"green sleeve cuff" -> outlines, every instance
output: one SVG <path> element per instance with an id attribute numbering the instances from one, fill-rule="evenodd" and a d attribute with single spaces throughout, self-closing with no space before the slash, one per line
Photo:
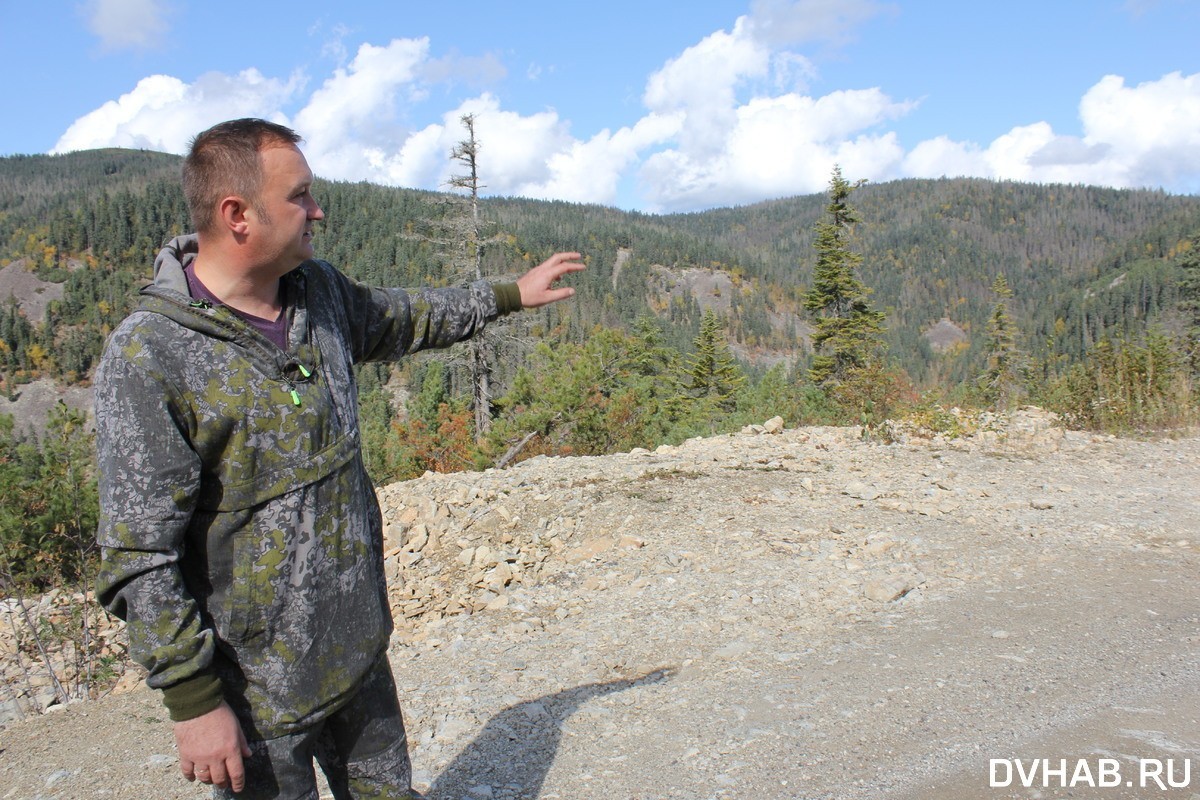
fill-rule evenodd
<path id="1" fill-rule="evenodd" d="M 170 720 L 177 722 L 184 721 L 201 716 L 217 708 L 223 700 L 222 684 L 217 676 L 210 672 L 203 672 L 184 680 L 163 689 L 163 701 L 169 712 Z"/>
<path id="2" fill-rule="evenodd" d="M 493 284 L 493 288 L 496 298 L 498 313 L 503 315 L 523 310 L 519 286 L 515 283 Z"/>

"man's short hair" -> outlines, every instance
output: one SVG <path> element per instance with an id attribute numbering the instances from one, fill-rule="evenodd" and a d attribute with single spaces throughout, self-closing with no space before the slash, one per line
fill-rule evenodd
<path id="1" fill-rule="evenodd" d="M 273 146 L 295 146 L 302 138 L 286 126 L 255 118 L 245 118 L 220 123 L 199 134 L 193 139 L 183 167 L 183 188 L 195 231 L 206 232 L 213 230 L 217 222 L 217 205 L 225 197 L 236 195 L 245 198 L 259 214 L 263 213 L 260 195 L 263 179 L 259 152 Z"/>

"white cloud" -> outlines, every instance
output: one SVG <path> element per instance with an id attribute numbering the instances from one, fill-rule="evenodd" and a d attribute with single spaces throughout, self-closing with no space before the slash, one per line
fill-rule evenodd
<path id="1" fill-rule="evenodd" d="M 1175 185 L 1182 180 L 1193 190 L 1200 189 L 1200 72 L 1186 77 L 1175 71 L 1158 80 L 1127 87 L 1119 76 L 1106 76 L 1086 93 L 1079 108 L 1087 143 L 1105 145 L 1108 149 L 1104 162 L 1118 161 L 1127 186 Z"/>
<path id="2" fill-rule="evenodd" d="M 965 175 L 1022 181 L 1095 184 L 1123 188 L 1164 186 L 1180 192 L 1200 189 L 1200 74 L 1186 76 L 1178 72 L 1129 88 L 1120 76 L 1105 76 L 1083 96 L 1079 105 L 1083 137 L 1057 134 L 1045 121 L 1018 127 L 1000 136 L 984 148 L 969 142 L 956 142 L 944 136 L 917 144 L 905 159 L 903 171 L 906 175 L 929 177 Z"/>
<path id="3" fill-rule="evenodd" d="M 532 197 L 551 198 L 577 202 L 611 204 L 616 201 L 619 181 L 630 166 L 637 161 L 641 152 L 676 135 L 682 120 L 681 114 L 661 116 L 652 114 L 642 118 L 633 128 L 623 128 L 612 134 L 607 128 L 585 142 L 576 141 L 568 148 L 555 154 L 549 161 L 550 175 L 543 183 L 526 185 L 524 193 Z"/>
<path id="4" fill-rule="evenodd" d="M 113 50 L 126 48 L 137 49 L 157 48 L 163 46 L 168 28 L 165 4 L 162 0 L 89 0 L 83 7 L 89 29 L 100 39 L 105 50 Z"/>
<path id="5" fill-rule="evenodd" d="M 463 167 L 450 159 L 451 149 L 467 135 L 460 118 L 466 114 L 473 114 L 478 142 L 480 179 L 487 194 L 602 203 L 615 202 L 617 181 L 640 151 L 677 133 L 678 117 L 650 115 L 631 128 L 623 128 L 613 133 L 605 129 L 586 142 L 572 138 L 568 126 L 553 110 L 526 116 L 502 109 L 497 98 L 486 93 L 445 114 L 441 124 L 431 125 L 411 135 L 393 156 L 381 152 L 373 165 L 376 180 L 398 185 L 443 189 Z"/>
<path id="6" fill-rule="evenodd" d="M 485 95 L 465 104 L 445 119 L 447 143 L 456 143 L 464 138 L 465 132 L 458 120 L 466 112 L 476 116 L 476 134 L 480 144 L 480 161 L 481 181 L 487 185 L 487 192 L 495 194 L 523 194 L 524 186 L 541 184 L 551 176 L 549 160 L 557 153 L 569 148 L 574 141 L 569 132 L 569 125 L 552 110 L 525 116 L 501 109 L 498 99 L 491 95 Z M 461 171 L 461 166 L 450 162 L 447 147 L 445 159 L 447 166 L 445 176 Z"/>
<path id="7" fill-rule="evenodd" d="M 655 207 L 670 210 L 752 202 L 766 198 L 821 191 L 827 184 L 833 165 L 838 162 L 849 175 L 878 177 L 895 174 L 904 155 L 894 134 L 865 134 L 860 132 L 908 110 L 908 105 L 895 103 L 877 89 L 848 92 L 836 92 L 818 99 L 794 94 L 755 99 L 736 109 L 736 122 L 727 135 L 719 156 L 698 159 L 680 148 L 665 150 L 648 158 L 640 176 Z"/>
<path id="8" fill-rule="evenodd" d="M 666 147 L 647 156 L 640 170 L 641 185 L 654 210 L 686 210 L 724 204 L 751 202 L 780 195 L 819 191 L 825 187 L 835 161 L 854 174 L 889 175 L 896 173 L 904 155 L 894 134 L 870 131 L 886 121 L 907 114 L 915 105 L 892 100 L 878 88 L 840 91 L 816 98 L 802 92 L 817 72 L 809 58 L 780 47 L 810 40 L 841 41 L 861 22 L 882 10 L 878 4 L 859 0 L 757 0 L 750 15 L 738 19 L 730 32 L 718 31 L 682 53 L 649 78 L 643 101 L 652 112 L 682 114 L 681 133 Z"/>
<path id="9" fill-rule="evenodd" d="M 155 75 L 142 79 L 132 91 L 76 120 L 57 142 L 52 152 L 57 153 L 104 147 L 124 147 L 183 153 L 196 133 L 222 120 L 244 116 L 262 116 L 281 122 L 287 122 L 280 110 L 288 99 L 303 84 L 299 75 L 287 82 L 266 78 L 256 70 L 250 69 L 233 76 L 216 73 L 206 74 L 190 85 L 172 76 Z"/>
<path id="10" fill-rule="evenodd" d="M 447 127 L 439 122 L 413 133 L 407 138 L 398 152 L 390 156 L 382 152 L 376 153 L 372 163 L 373 172 L 381 183 L 400 186 L 426 188 L 443 188 L 447 179 L 446 164 L 453 144 L 446 135 Z"/>
<path id="11" fill-rule="evenodd" d="M 745 18 L 739 18 L 732 33 L 718 31 L 686 50 L 649 78 L 642 101 L 652 113 L 667 115 L 680 111 L 686 112 L 686 123 L 680 134 L 680 149 L 694 157 L 710 157 L 721 151 L 725 139 L 736 120 L 736 90 L 748 79 L 767 77 L 771 52 L 748 34 Z"/>
<path id="12" fill-rule="evenodd" d="M 329 178 L 355 180 L 370 178 L 373 162 L 378 162 L 380 154 L 398 151 L 409 132 L 398 119 L 396 101 L 407 90 L 407 99 L 412 99 L 424 90 L 418 79 L 421 66 L 428 58 L 429 39 L 395 39 L 386 46 L 362 45 L 348 68 L 339 68 L 312 94 L 307 104 L 295 117 L 295 127 L 306 139 L 306 154 L 315 171 Z"/>
<path id="13" fill-rule="evenodd" d="M 952 141 L 948 136 L 940 136 L 933 139 L 922 141 L 905 156 L 903 170 L 906 175 L 914 177 L 951 177 L 978 176 L 995 177 L 988 174 L 986 165 L 980 148 L 973 143 Z"/>
<path id="14" fill-rule="evenodd" d="M 524 185 L 544 180 L 549 174 L 548 160 L 557 152 L 569 146 L 572 140 L 567 132 L 567 127 L 553 111 L 527 116 L 501 110 L 498 99 L 491 95 L 485 94 L 443 114 L 441 123 L 429 125 L 419 131 L 398 137 L 394 146 L 368 148 L 369 164 L 364 164 L 363 174 L 342 177 L 374 180 L 382 183 L 445 190 L 452 175 L 463 168 L 449 158 L 451 151 L 467 134 L 460 120 L 464 114 L 476 115 L 475 129 L 480 148 L 481 181 L 489 194 L 520 194 Z M 317 174 L 333 177 L 327 157 L 318 155 L 309 157 Z"/>
<path id="15" fill-rule="evenodd" d="M 771 64 L 772 82 L 772 88 L 780 92 L 796 91 L 801 92 L 807 89 L 808 82 L 817 76 L 816 66 L 807 58 L 799 54 L 788 52 L 772 54 Z"/>

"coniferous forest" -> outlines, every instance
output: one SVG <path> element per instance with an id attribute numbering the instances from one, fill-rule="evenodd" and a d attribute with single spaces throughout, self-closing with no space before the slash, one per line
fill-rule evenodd
<path id="1" fill-rule="evenodd" d="M 557 250 L 581 251 L 590 269 L 569 279 L 578 292 L 573 300 L 508 318 L 487 339 L 494 391 L 487 435 L 477 433 L 471 402 L 471 356 L 463 349 L 422 355 L 399 365 L 366 365 L 360 371 L 362 423 L 369 469 L 379 483 L 445 470 L 502 465 L 539 454 L 602 454 L 731 430 L 778 415 L 788 424 L 862 424 L 867 434 L 882 435 L 881 421 L 905 413 L 930 421 L 946 406 L 984 409 L 1034 402 L 1059 412 L 1070 425 L 1122 432 L 1162 431 L 1192 424 L 1197 406 L 1194 378 L 1200 359 L 1193 345 L 1200 319 L 1200 197 L 1066 185 L 1047 186 L 973 179 L 909 180 L 862 185 L 838 173 L 828 193 L 689 214 L 649 215 L 590 205 L 498 198 L 481 200 L 483 230 L 463 234 L 461 196 L 322 180 L 313 189 L 327 216 L 317 229 L 317 255 L 368 283 L 405 286 L 454 284 L 470 279 L 477 255 L 491 280 L 512 279 Z M 34 319 L 15 297 L 0 297 L 0 391 L 11 397 L 36 378 L 87 386 L 107 334 L 134 305 L 160 245 L 189 228 L 178 180 L 180 158 L 151 152 L 103 149 L 66 155 L 0 157 L 0 269 L 21 270 L 62 289 Z M 95 513 L 89 465 L 62 473 L 63 454 L 86 462 L 90 430 L 82 416 L 60 409 L 46 430 L 32 431 L 0 418 L 1 583 L 20 577 L 44 584 L 81 570 Z M 849 285 L 858 293 L 847 299 L 836 294 Z"/>

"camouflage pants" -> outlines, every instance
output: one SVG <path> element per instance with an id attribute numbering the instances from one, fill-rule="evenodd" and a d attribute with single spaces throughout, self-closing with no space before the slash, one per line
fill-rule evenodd
<path id="1" fill-rule="evenodd" d="M 319 800 L 314 761 L 319 764 L 336 800 L 420 800 L 411 787 L 411 766 L 407 749 L 407 740 L 392 673 L 386 656 L 382 655 L 354 697 L 347 705 L 311 729 L 269 740 L 250 741 L 252 754 L 246 763 L 246 784 L 243 792 L 235 793 L 214 788 L 213 800 Z"/>

